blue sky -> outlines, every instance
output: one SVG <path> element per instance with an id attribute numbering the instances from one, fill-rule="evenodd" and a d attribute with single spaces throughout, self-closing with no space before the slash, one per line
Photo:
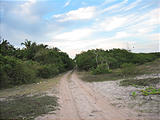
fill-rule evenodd
<path id="1" fill-rule="evenodd" d="M 42 43 L 52 46 L 60 48 L 62 51 L 66 52 L 73 58 L 76 54 L 89 49 L 101 48 L 104 49 L 121 48 L 130 49 L 134 52 L 155 52 L 160 51 L 160 1 L 158 0 L 14 0 L 0 0 L 0 32 L 2 37 L 6 39 L 12 44 L 16 47 L 20 47 L 20 45 L 26 38 L 30 40 L 38 43 Z"/>

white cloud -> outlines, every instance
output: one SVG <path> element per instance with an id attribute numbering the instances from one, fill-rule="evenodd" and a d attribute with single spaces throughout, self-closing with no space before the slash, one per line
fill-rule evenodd
<path id="1" fill-rule="evenodd" d="M 142 0 L 136 0 L 136 1 L 132 3 L 126 7 L 125 7 L 122 9 L 126 11 L 136 7 Z"/>
<path id="2" fill-rule="evenodd" d="M 158 34 L 153 34 L 149 33 L 152 32 L 159 23 L 159 20 L 157 16 L 159 16 L 159 8 L 150 11 L 150 12 L 143 14 L 138 14 L 132 13 L 134 14 L 116 15 L 108 17 L 106 15 L 103 20 L 103 16 L 100 20 L 98 17 L 93 26 L 93 28 L 91 27 L 80 29 L 78 29 L 68 32 L 61 33 L 56 35 L 52 38 L 54 40 L 48 44 L 53 45 L 59 47 L 62 51 L 68 52 L 71 57 L 74 58 L 75 54 L 81 52 L 79 51 L 85 50 L 99 48 L 106 49 L 119 48 L 123 48 L 127 49 L 127 44 L 130 39 L 130 44 L 133 43 L 135 48 L 133 48 L 133 45 L 128 47 L 134 51 L 135 52 L 147 52 L 158 51 L 158 41 L 160 41 L 160 35 Z M 106 37 L 102 36 L 104 38 L 93 38 L 90 36 L 94 33 L 105 31 L 106 32 L 113 32 L 111 31 L 115 30 L 114 35 L 110 37 Z M 145 44 L 143 44 L 136 42 L 141 40 L 145 41 L 141 43 L 149 42 Z M 134 38 L 138 38 L 134 41 L 131 41 L 131 36 L 134 36 Z M 54 17 L 61 18 L 62 18 L 62 15 L 58 15 Z M 125 39 L 127 41 L 123 41 L 124 39 L 125 38 L 128 38 L 128 41 Z M 151 41 L 156 41 L 155 43 Z M 147 49 L 149 48 L 150 50 Z"/>
<path id="3" fill-rule="evenodd" d="M 9 40 L 11 44 L 15 44 L 16 46 L 14 47 L 22 47 L 20 46 L 22 42 L 26 39 L 32 40 L 30 39 L 34 37 L 32 36 L 31 35 L 26 33 L 26 32 L 19 30 L 13 28 L 5 24 L 0 24 L 1 28 L 0 29 L 2 37 L 8 40 L 8 42 Z"/>
<path id="4" fill-rule="evenodd" d="M 30 14 L 31 10 L 30 12 L 30 7 L 38 1 L 35 0 L 29 0 L 24 3 L 25 4 L 20 5 L 21 9 L 22 10 L 18 12 L 21 12 L 23 14 Z"/>
<path id="5" fill-rule="evenodd" d="M 106 8 L 99 12 L 102 13 L 110 11 L 113 12 L 114 9 L 116 9 L 120 8 L 129 1 L 127 0 L 125 0 L 119 3 Z"/>
<path id="6" fill-rule="evenodd" d="M 72 20 L 81 20 L 90 19 L 94 17 L 96 8 L 92 6 L 93 7 L 80 8 L 76 10 L 73 10 L 63 14 L 54 15 L 53 17 L 58 19 L 59 22 L 62 22 Z"/>
<path id="7" fill-rule="evenodd" d="M 154 41 L 156 42 L 152 42 L 140 43 L 142 44 L 135 43 L 135 49 L 133 49 L 133 52 L 142 52 L 146 53 L 153 52 L 160 52 L 160 46 L 158 41 Z"/>
<path id="8" fill-rule="evenodd" d="M 71 0 L 69 0 L 65 3 L 64 7 L 66 7 L 70 4 Z"/>
<path id="9" fill-rule="evenodd" d="M 128 18 L 115 16 L 114 17 L 108 18 L 104 20 L 99 23 L 98 23 L 97 27 L 103 30 L 107 31 L 111 31 L 117 28 L 121 27 L 126 23 L 127 19 Z"/>
<path id="10" fill-rule="evenodd" d="M 103 6 L 116 1 L 117 0 L 106 0 L 100 5 Z"/>
<path id="11" fill-rule="evenodd" d="M 93 30 L 88 28 L 83 28 L 81 29 L 77 29 L 70 32 L 66 32 L 59 34 L 57 34 L 57 35 L 53 37 L 53 41 L 54 39 L 59 40 L 79 40 L 83 38 L 87 37 L 93 33 Z"/>
<path id="12" fill-rule="evenodd" d="M 30 24 L 37 22 L 40 18 L 38 16 L 34 15 L 32 9 L 33 5 L 38 1 L 36 0 L 29 0 L 27 1 L 23 4 L 19 5 L 21 6 L 16 7 L 11 11 L 10 12 L 13 16 L 17 16 L 18 19 L 18 16 L 21 20 L 22 18 L 22 21 Z"/>
<path id="13" fill-rule="evenodd" d="M 155 41 L 159 41 L 160 43 L 160 33 L 154 33 L 146 35 L 148 39 Z"/>
<path id="14" fill-rule="evenodd" d="M 155 30 L 158 26 L 159 24 L 160 26 L 160 17 L 159 19 L 160 13 L 160 8 L 156 8 L 158 9 L 154 9 L 147 13 L 143 15 L 135 16 L 133 14 L 133 16 L 129 18 L 128 23 L 127 21 L 128 26 L 127 30 L 131 31 L 137 34 L 137 33 L 142 34 L 146 34 L 146 35 Z"/>
<path id="15" fill-rule="evenodd" d="M 9 12 L 11 17 L 12 15 L 14 19 L 21 21 L 29 30 L 26 32 L 21 28 L 17 32 L 16 28 L 12 29 L 9 28 L 4 31 L 10 31 L 4 35 L 10 35 L 9 39 L 15 39 L 17 43 L 26 38 L 26 37 L 32 40 L 40 39 L 45 42 L 51 40 L 50 42 L 44 43 L 52 46 L 60 48 L 61 50 L 69 53 L 71 57 L 74 57 L 76 53 L 78 53 L 83 50 L 93 49 L 98 48 L 108 49 L 115 48 L 126 48 L 126 43 L 134 38 L 135 46 L 135 50 L 139 52 L 147 51 L 148 50 L 153 51 L 157 50 L 158 46 L 158 41 L 160 41 L 160 33 L 154 33 L 153 31 L 157 32 L 157 28 L 159 27 L 160 23 L 160 8 L 151 8 L 145 11 L 138 13 L 139 7 L 144 8 L 149 6 L 150 2 L 141 5 L 141 0 L 136 0 L 128 4 L 128 0 L 120 0 L 122 1 L 115 0 L 106 0 L 106 3 L 100 5 L 94 6 L 83 7 L 61 14 L 57 14 L 53 16 L 58 22 L 53 21 L 51 20 L 47 23 L 40 18 L 34 10 L 37 9 L 35 4 L 36 4 L 36 0 L 29 0 L 22 3 L 25 3 L 12 8 L 13 10 Z M 38 26 L 35 30 L 39 31 L 39 26 L 48 26 L 45 30 L 44 34 L 34 35 L 34 30 L 30 26 L 30 22 L 33 26 L 37 25 Z M 72 21 L 76 20 L 87 20 L 93 24 L 90 26 L 82 23 L 85 22 L 77 21 L 72 23 L 68 22 L 75 25 L 74 26 L 78 28 L 71 30 L 73 26 L 70 27 L 67 23 L 59 23 L 59 22 Z M 66 0 L 67 2 L 65 3 L 63 8 L 70 5 L 71 0 Z M 39 24 L 38 21 L 43 22 L 47 24 Z M 136 7 L 135 11 L 128 11 Z M 86 25 L 85 28 L 79 28 L 79 26 L 83 26 Z M 88 4 L 85 0 L 85 6 Z M 33 34 L 29 32 L 29 31 L 33 31 Z M 104 9 L 105 6 L 110 6 Z M 107 38 L 107 35 L 112 36 Z M 16 33 L 20 34 L 18 37 Z M 112 4 L 116 1 L 116 4 Z M 67 32 L 61 32 L 65 30 Z M 111 3 L 111 7 L 109 4 Z M 145 5 L 145 7 L 142 6 Z"/>
<path id="16" fill-rule="evenodd" d="M 117 40 L 117 41 L 110 40 L 112 41 L 108 40 L 109 41 L 106 40 L 105 42 L 97 44 L 96 47 L 97 48 L 107 49 L 120 48 L 125 48 L 125 43 L 121 41 Z"/>
<path id="17" fill-rule="evenodd" d="M 132 33 L 146 34 L 151 32 L 155 30 L 160 24 L 160 17 L 159 19 L 160 13 L 160 8 L 156 8 L 147 13 L 143 14 L 137 14 L 133 13 L 128 15 L 129 14 L 123 15 L 116 15 L 107 17 L 107 16 L 103 19 L 104 18 L 100 19 L 97 18 L 97 21 L 95 21 L 94 26 L 95 29 L 101 31 L 106 31 L 106 32 L 115 30 L 122 31 L 128 31 Z"/>
<path id="18" fill-rule="evenodd" d="M 130 36 L 131 35 L 125 32 L 117 32 L 114 38 L 116 39 L 125 38 Z"/>
<path id="19" fill-rule="evenodd" d="M 126 46 L 126 45 L 123 41 L 115 40 L 115 37 L 112 37 L 108 38 L 103 38 L 91 39 L 93 40 L 89 39 L 82 40 L 69 41 L 65 40 L 63 41 L 59 41 L 55 42 L 54 40 L 50 42 L 44 44 L 48 44 L 50 46 L 55 46 L 59 48 L 63 51 L 67 52 L 70 56 L 70 57 L 74 58 L 76 54 L 81 52 L 82 51 L 87 51 L 85 50 L 100 48 L 105 49 L 120 48 L 125 48 Z"/>

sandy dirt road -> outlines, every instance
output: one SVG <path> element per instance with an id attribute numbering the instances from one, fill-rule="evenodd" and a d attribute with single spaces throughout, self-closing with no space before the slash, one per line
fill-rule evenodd
<path id="1" fill-rule="evenodd" d="M 61 79 L 59 86 L 59 96 L 60 110 L 57 111 L 56 114 L 52 114 L 46 115 L 42 117 L 38 117 L 37 120 L 136 120 L 136 119 L 132 117 L 127 115 L 127 111 L 122 111 L 119 109 L 111 105 L 107 98 L 102 96 L 95 91 L 84 83 L 84 82 L 79 79 L 75 71 L 73 72 L 69 71 L 71 72 L 66 73 Z"/>

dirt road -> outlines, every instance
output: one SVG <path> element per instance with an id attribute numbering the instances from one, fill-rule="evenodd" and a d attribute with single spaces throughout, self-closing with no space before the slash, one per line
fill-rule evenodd
<path id="1" fill-rule="evenodd" d="M 42 117 L 38 117 L 37 120 L 43 119 L 52 120 L 135 120 L 135 118 L 128 117 L 126 111 L 122 111 L 119 109 L 111 105 L 109 101 L 107 98 L 102 96 L 84 83 L 84 82 L 79 79 L 76 73 L 77 72 L 73 72 L 69 71 L 71 72 L 66 73 L 61 79 L 59 86 L 59 102 L 61 106 L 59 111 L 56 112 L 56 114 L 50 114 Z"/>

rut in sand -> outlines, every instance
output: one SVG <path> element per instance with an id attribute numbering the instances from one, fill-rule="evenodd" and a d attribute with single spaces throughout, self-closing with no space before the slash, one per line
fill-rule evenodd
<path id="1" fill-rule="evenodd" d="M 71 72 L 66 73 L 61 79 L 59 86 L 59 96 L 60 110 L 56 112 L 56 114 L 47 115 L 42 117 L 38 117 L 37 120 L 42 120 L 46 119 L 51 120 L 136 120 L 136 119 L 132 117 L 132 118 L 127 115 L 127 111 L 122 111 L 119 109 L 111 105 L 107 98 L 102 96 L 98 93 L 85 84 L 84 82 L 79 79 L 75 71 L 73 72 L 69 71 Z"/>

